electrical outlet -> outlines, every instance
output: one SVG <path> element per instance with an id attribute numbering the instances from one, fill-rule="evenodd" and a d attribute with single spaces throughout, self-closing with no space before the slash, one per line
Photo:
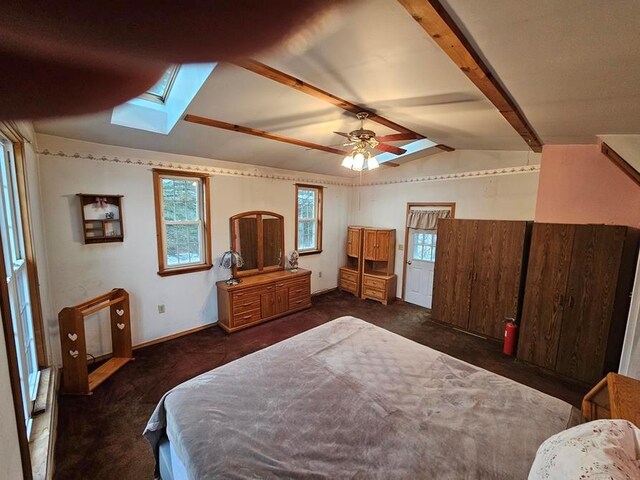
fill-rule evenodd
<path id="1" fill-rule="evenodd" d="M 163 304 L 159 304 L 158 307 L 158 313 L 160 314 L 164 314 L 165 312 L 165 305 Z"/>
<path id="2" fill-rule="evenodd" d="M 320 270 L 318 273 L 318 277 L 321 278 L 322 278 L 322 273 Z"/>

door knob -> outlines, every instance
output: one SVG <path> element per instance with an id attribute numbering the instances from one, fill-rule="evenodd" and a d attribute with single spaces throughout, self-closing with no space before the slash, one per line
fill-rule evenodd
<path id="1" fill-rule="evenodd" d="M 413 263 L 409 260 L 408 262 L 407 260 L 407 264 L 410 265 Z"/>

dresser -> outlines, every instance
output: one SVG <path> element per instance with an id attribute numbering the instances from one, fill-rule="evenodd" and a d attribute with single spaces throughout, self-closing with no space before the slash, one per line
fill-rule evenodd
<path id="1" fill-rule="evenodd" d="M 255 275 L 244 278 L 240 284 L 230 285 L 225 281 L 216 282 L 218 303 L 218 325 L 229 333 L 277 318 L 298 311 L 311 307 L 310 275 L 312 271 L 300 269 L 296 272 L 283 270 Z"/>

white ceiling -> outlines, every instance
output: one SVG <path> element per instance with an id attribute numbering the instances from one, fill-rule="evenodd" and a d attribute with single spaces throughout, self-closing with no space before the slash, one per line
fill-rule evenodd
<path id="1" fill-rule="evenodd" d="M 509 0 L 449 0 L 446 6 L 469 35 L 545 143 L 593 143 L 599 133 L 640 133 L 640 51 L 636 47 L 640 2 L 629 0 L 610 2 L 570 0 L 513 1 Z M 360 104 L 439 143 L 444 143 L 458 149 L 526 150 L 524 142 L 498 112 L 395 0 L 368 0 L 349 4 L 320 26 L 318 34 L 297 41 L 279 51 L 257 57 L 265 63 L 352 102 Z M 232 65 L 218 65 L 186 112 L 326 145 L 340 143 L 333 130 L 349 131 L 359 126 L 355 118 L 336 107 Z M 110 125 L 110 111 L 92 116 L 36 123 L 37 132 L 101 143 L 327 174 L 348 175 L 349 171 L 340 167 L 340 156 L 181 121 L 168 136 Z M 371 122 L 367 126 L 381 135 L 392 131 Z"/>

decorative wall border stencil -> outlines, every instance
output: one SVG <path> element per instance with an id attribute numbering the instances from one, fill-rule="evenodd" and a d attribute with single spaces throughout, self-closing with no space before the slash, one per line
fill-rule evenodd
<path id="1" fill-rule="evenodd" d="M 46 149 L 37 152 L 39 155 L 117 163 L 127 165 L 180 170 L 210 173 L 212 175 L 250 177 L 304 183 L 311 183 L 352 187 L 363 187 L 396 184 L 441 181 L 485 177 L 535 173 L 540 171 L 540 164 L 505 167 L 483 170 L 395 179 L 366 181 L 366 177 L 361 179 L 356 177 L 341 181 L 312 177 L 301 177 L 280 173 L 274 173 L 254 168 L 250 170 L 241 170 L 223 167 L 218 167 L 172 162 L 166 162 L 151 160 L 145 160 L 126 157 L 74 153 L 70 154 L 60 151 L 55 153 Z"/>
<path id="2" fill-rule="evenodd" d="M 311 177 L 302 177 L 280 173 L 274 173 L 261 170 L 257 168 L 250 170 L 242 170 L 224 167 L 216 167 L 175 162 L 166 162 L 105 155 L 82 154 L 78 153 L 69 154 L 62 151 L 54 152 L 45 149 L 37 152 L 39 155 L 48 156 L 55 156 L 65 158 L 83 159 L 97 161 L 117 163 L 128 165 L 181 170 L 209 173 L 215 175 L 249 177 L 288 181 L 302 183 L 317 183 L 329 185 L 346 186 L 353 186 L 351 179 L 347 179 L 340 181 Z"/>
<path id="3" fill-rule="evenodd" d="M 510 167 L 504 167 L 485 170 L 462 172 L 456 173 L 416 177 L 399 179 L 395 179 L 380 181 L 364 182 L 353 186 L 360 187 L 373 186 L 393 184 L 441 181 L 470 178 L 487 177 L 511 175 L 519 174 L 536 173 L 540 172 L 540 165 L 536 164 L 534 165 L 526 165 Z"/>

